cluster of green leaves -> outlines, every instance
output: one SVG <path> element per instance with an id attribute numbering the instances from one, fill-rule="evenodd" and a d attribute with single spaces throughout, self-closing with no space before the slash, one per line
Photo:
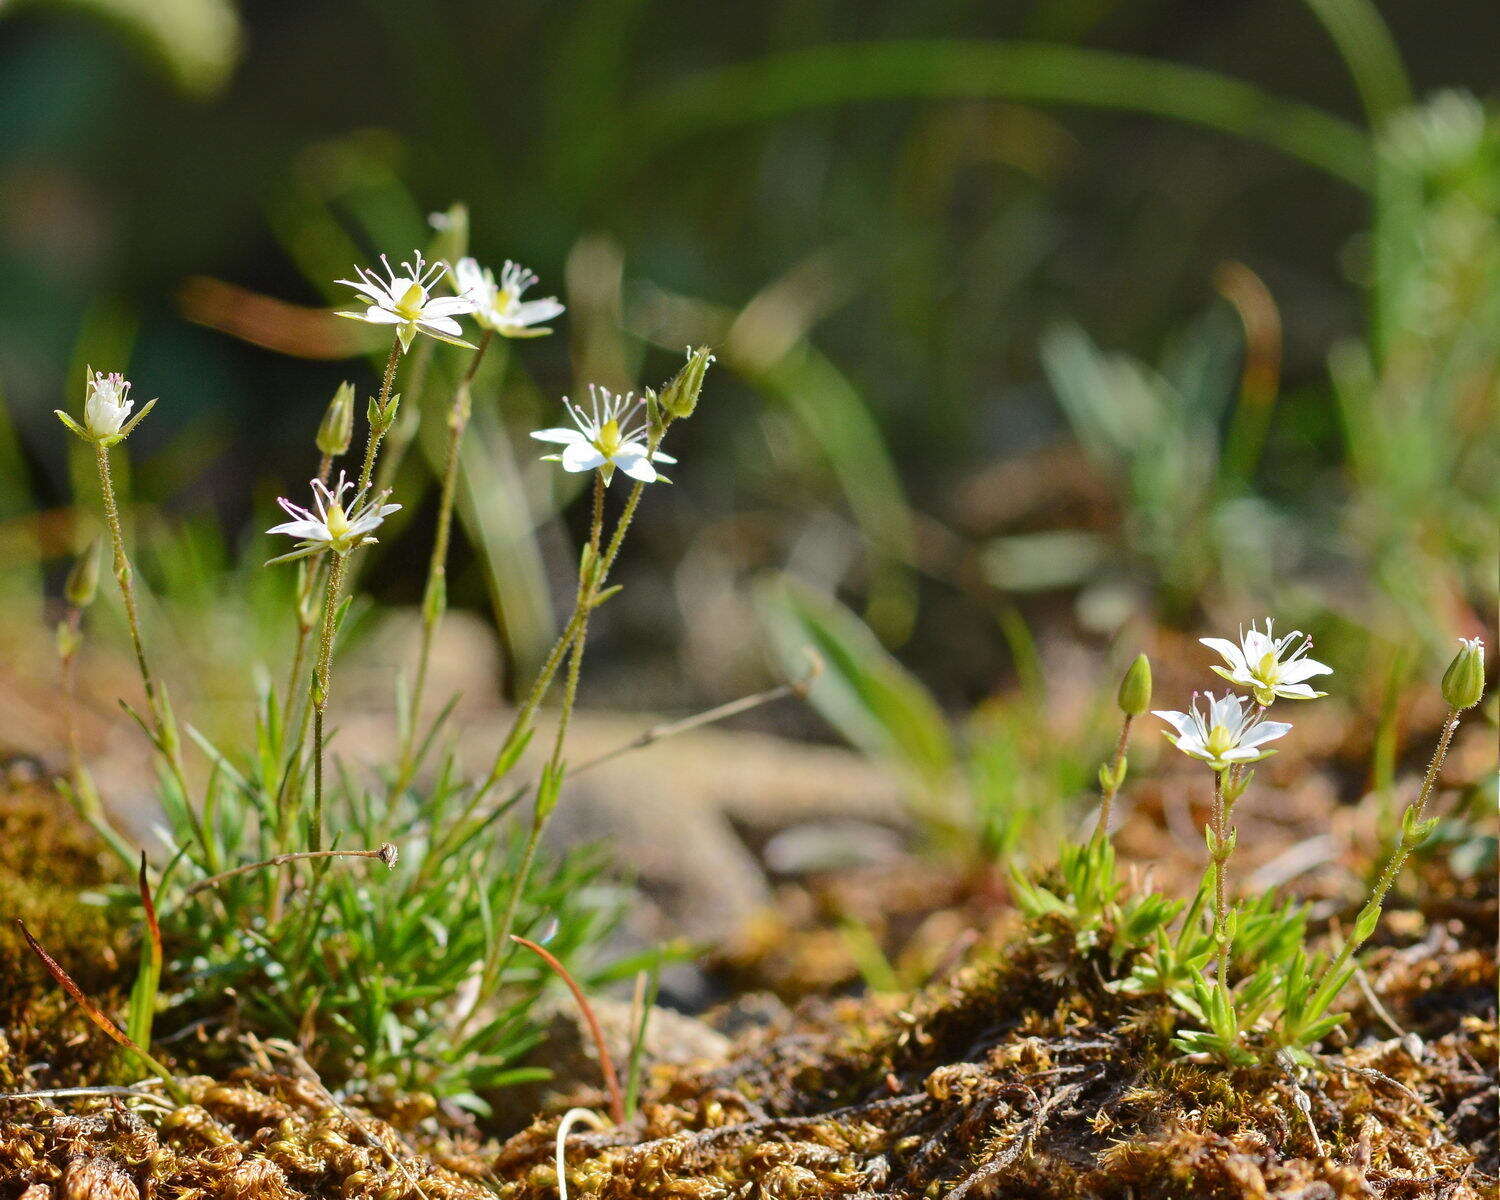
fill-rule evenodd
<path id="1" fill-rule="evenodd" d="M 1173 946 L 1164 932 L 1183 908 L 1183 903 L 1152 891 L 1129 890 L 1117 873 L 1114 845 L 1108 838 L 1096 836 L 1083 843 L 1066 842 L 1061 846 L 1054 884 L 1032 880 L 1022 868 L 1012 864 L 1010 876 L 1015 903 L 1026 919 L 1043 925 L 1058 920 L 1072 932 L 1074 950 L 1083 955 L 1101 948 L 1117 968 L 1128 955 L 1140 954 L 1157 945 Z"/>
<path id="2" fill-rule="evenodd" d="M 249 1028 L 301 1042 L 328 1077 L 422 1088 L 483 1110 L 485 1092 L 546 1072 L 516 1065 L 540 1035 L 530 1010 L 547 979 L 539 964 L 512 945 L 500 951 L 496 987 L 480 995 L 480 970 L 496 951 L 497 925 L 520 867 L 524 841 L 510 817 L 528 794 L 522 787 L 483 807 L 447 753 L 429 785 L 392 794 L 389 778 L 360 780 L 343 771 L 327 805 L 335 850 L 397 847 L 393 860 L 341 858 L 275 864 L 194 887 L 216 873 L 274 858 L 286 844 L 279 834 L 287 813 L 308 810 L 306 764 L 289 779 L 285 718 L 273 689 L 263 691 L 253 752 L 227 754 L 189 727 L 211 767 L 201 806 L 190 808 L 165 772 L 160 785 L 171 840 L 180 849 L 152 889 L 168 957 L 154 957 L 147 936 L 129 1029 L 138 1044 L 149 1045 L 159 978 L 173 989 L 165 1001 L 184 1015 L 216 1006 L 229 988 Z M 635 967 L 629 960 L 599 971 L 592 955 L 623 912 L 625 890 L 604 880 L 596 853 L 580 851 L 542 861 L 521 897 L 514 931 L 533 937 L 543 921 L 552 929 L 550 948 L 589 986 L 600 985 Z"/>
<path id="3" fill-rule="evenodd" d="M 1097 836 L 1084 843 L 1064 842 L 1056 868 L 1041 881 L 1014 865 L 1010 874 L 1015 905 L 1042 938 L 1051 939 L 1059 928 L 1069 931 L 1073 951 L 1081 955 L 1104 954 L 1113 970 L 1110 988 L 1124 995 L 1161 997 L 1177 1008 L 1181 1023 L 1172 1044 L 1185 1053 L 1246 1065 L 1284 1048 L 1299 1058 L 1342 1020 L 1327 1010 L 1351 975 L 1353 967 L 1325 980 L 1325 957 L 1306 955 L 1306 909 L 1266 893 L 1234 905 L 1227 921 L 1229 979 L 1219 988 L 1211 967 L 1218 951 L 1208 907 L 1214 882 L 1211 866 L 1190 902 L 1131 884 L 1120 875 L 1112 842 Z"/>

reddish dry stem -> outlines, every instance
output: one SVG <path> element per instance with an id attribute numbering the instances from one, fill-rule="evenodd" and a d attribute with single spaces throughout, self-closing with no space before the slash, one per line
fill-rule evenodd
<path id="1" fill-rule="evenodd" d="M 616 1125 L 624 1124 L 625 1116 L 624 1101 L 615 1067 L 596 1016 L 582 989 L 559 960 L 541 945 L 526 938 L 512 934 L 512 940 L 535 953 L 560 977 L 570 990 L 588 1026 L 600 1060 L 601 1070 L 609 1096 L 611 1115 Z"/>
<path id="2" fill-rule="evenodd" d="M 147 876 L 147 859 L 144 849 L 140 855 L 140 864 L 138 876 L 138 885 L 153 949 L 155 961 L 159 964 L 163 958 L 163 945 L 161 931 L 153 896 Z"/>
<path id="3" fill-rule="evenodd" d="M 93 1024 L 119 1045 L 138 1054 L 142 1053 L 141 1049 L 105 1014 L 93 1003 L 59 963 L 48 953 L 32 935 L 20 917 L 13 919 L 32 951 L 40 960 L 56 982 L 62 987 Z"/>

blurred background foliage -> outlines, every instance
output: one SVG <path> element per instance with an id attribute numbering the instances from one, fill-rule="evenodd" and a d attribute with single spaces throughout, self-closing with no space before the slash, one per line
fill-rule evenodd
<path id="1" fill-rule="evenodd" d="M 374 381 L 361 328 L 325 316 L 352 264 L 432 242 L 428 213 L 466 203 L 471 250 L 484 261 L 523 260 L 570 306 L 557 336 L 487 360 L 471 439 L 452 600 L 496 613 L 512 678 L 547 644 L 577 532 L 568 481 L 537 465 L 525 430 L 555 421 L 555 398 L 591 380 L 619 388 L 660 383 L 689 341 L 714 344 L 721 360 L 698 416 L 674 436 L 676 486 L 652 498 L 585 697 L 652 708 L 723 699 L 765 677 L 756 612 L 778 638 L 812 620 L 900 714 L 919 769 L 944 770 L 953 749 L 896 660 L 953 708 L 1017 682 L 1039 699 L 1039 657 L 1060 640 L 1103 648 L 1127 630 L 1243 620 L 1270 607 L 1334 640 L 1334 660 L 1387 676 L 1397 647 L 1406 671 L 1437 661 L 1448 638 L 1493 627 L 1496 591 L 1500 154 L 1494 67 L 1500 12 L 1490 0 L 1458 0 L 1438 22 L 1420 0 L 1071 0 L 1040 2 L 773 0 L 707 7 L 678 0 L 269 2 L 237 9 L 227 0 L 0 2 L 0 575 L 12 612 L 39 612 L 86 527 L 90 489 L 49 411 L 81 400 L 83 364 L 123 369 L 162 406 L 133 439 L 133 523 L 183 661 L 220 659 L 229 638 L 251 659 L 279 662 L 291 622 L 251 540 L 277 492 L 295 494 L 315 462 L 311 431 L 341 377 Z M 450 357 L 439 348 L 428 365 L 423 424 L 397 486 L 408 508 L 363 580 L 379 601 L 417 601 Z M 838 695 L 870 695 L 832 672 L 819 703 L 839 726 Z M 874 633 L 865 643 L 823 593 L 837 595 Z M 767 570 L 801 580 L 787 588 L 748 586 Z"/>

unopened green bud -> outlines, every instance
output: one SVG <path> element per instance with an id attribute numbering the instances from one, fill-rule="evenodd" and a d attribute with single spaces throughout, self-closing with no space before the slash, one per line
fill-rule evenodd
<path id="1" fill-rule="evenodd" d="M 316 435 L 316 444 L 321 453 L 330 457 L 337 457 L 347 452 L 352 440 L 354 420 L 355 386 L 346 380 L 338 388 L 329 404 Z"/>
<path id="2" fill-rule="evenodd" d="M 1122 713 L 1133 717 L 1143 715 L 1149 707 L 1152 690 L 1152 678 L 1149 658 L 1143 653 L 1138 654 L 1123 678 L 1118 693 L 1117 701 Z"/>
<path id="3" fill-rule="evenodd" d="M 97 593 L 99 577 L 100 541 L 96 536 L 77 558 L 67 578 L 64 591 L 66 601 L 71 607 L 79 609 L 87 608 L 93 601 Z"/>
<path id="4" fill-rule="evenodd" d="M 1483 695 L 1485 678 L 1484 661 L 1484 644 L 1480 638 L 1460 639 L 1461 648 L 1443 675 L 1441 689 L 1444 698 L 1452 710 L 1461 711 L 1477 705 Z"/>
<path id="5" fill-rule="evenodd" d="M 662 388 L 659 402 L 671 416 L 679 419 L 691 416 L 695 409 L 701 392 L 707 368 L 715 361 L 714 354 L 706 347 L 692 348 L 687 349 L 687 361 L 674 378 Z"/>
<path id="6" fill-rule="evenodd" d="M 391 396 L 383 408 L 379 405 L 377 397 L 370 397 L 367 409 L 367 419 L 371 429 L 384 434 L 395 421 L 401 397 L 400 392 Z"/>

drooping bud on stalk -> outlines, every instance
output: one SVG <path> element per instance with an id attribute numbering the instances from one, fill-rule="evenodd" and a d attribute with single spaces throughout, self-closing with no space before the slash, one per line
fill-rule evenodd
<path id="1" fill-rule="evenodd" d="M 1117 698 L 1118 706 L 1125 715 L 1133 717 L 1142 715 L 1149 707 L 1152 691 L 1152 675 L 1148 657 L 1142 653 L 1137 655 L 1121 682 Z"/>
<path id="2" fill-rule="evenodd" d="M 707 368 L 716 360 L 708 347 L 689 348 L 687 352 L 687 361 L 674 378 L 662 389 L 659 399 L 662 406 L 672 417 L 680 419 L 691 416 L 695 409 L 701 392 Z"/>
<path id="3" fill-rule="evenodd" d="M 1462 711 L 1478 704 L 1483 695 L 1485 678 L 1484 665 L 1484 644 L 1480 638 L 1460 639 L 1461 648 L 1447 669 L 1442 680 L 1441 689 L 1444 699 L 1453 711 Z"/>
<path id="4" fill-rule="evenodd" d="M 77 558 L 66 580 L 64 594 L 68 605 L 76 609 L 86 609 L 93 601 L 96 595 L 99 578 L 100 541 L 97 535 Z"/>
<path id="5" fill-rule="evenodd" d="M 338 457 L 347 452 L 352 441 L 354 418 L 355 386 L 346 380 L 338 388 L 329 404 L 316 435 L 316 445 L 321 453 L 330 457 Z"/>

